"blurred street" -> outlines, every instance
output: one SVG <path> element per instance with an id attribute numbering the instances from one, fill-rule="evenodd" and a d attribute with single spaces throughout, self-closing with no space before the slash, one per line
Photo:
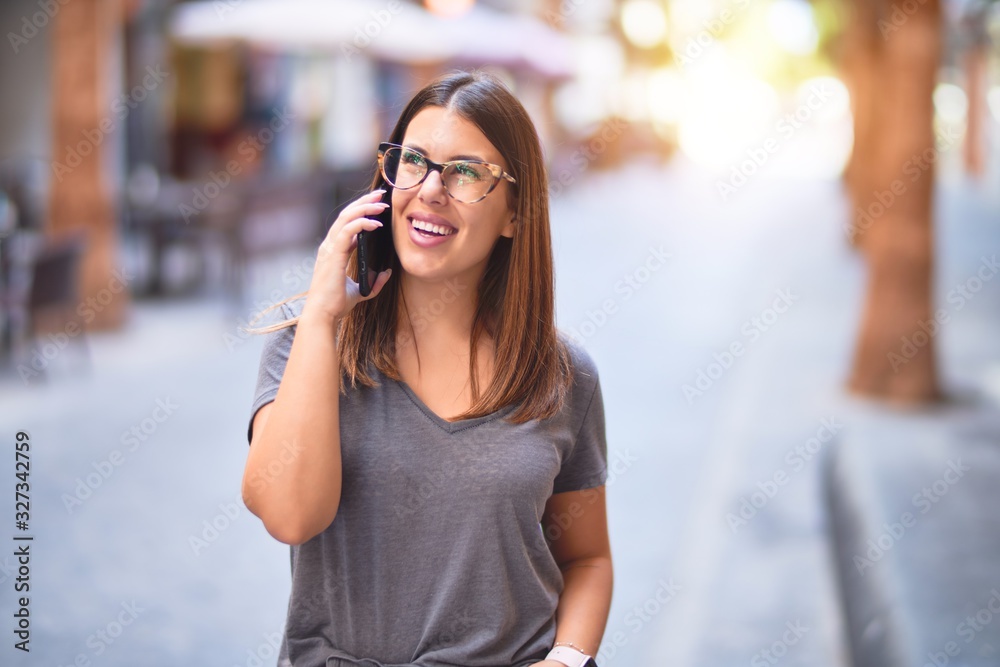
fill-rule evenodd
<path id="1" fill-rule="evenodd" d="M 587 171 L 552 200 L 559 327 L 579 335 L 599 366 L 608 420 L 610 525 L 616 576 L 613 604 L 599 660 L 601 666 L 845 665 L 845 639 L 820 487 L 820 461 L 846 438 L 867 436 L 872 408 L 846 396 L 842 389 L 858 328 L 865 285 L 864 266 L 841 227 L 846 207 L 838 180 L 802 174 L 791 154 L 780 155 L 731 201 L 721 202 L 713 178 L 680 156 L 665 165 L 639 158 L 614 171 Z M 247 450 L 246 431 L 262 342 L 237 330 L 276 291 L 282 297 L 307 289 L 309 276 L 295 278 L 315 251 L 285 252 L 254 263 L 246 289 L 251 301 L 236 311 L 217 293 L 184 299 L 135 302 L 125 329 L 89 336 L 91 371 L 78 373 L 75 340 L 48 362 L 48 382 L 25 383 L 9 368 L 2 377 L 0 426 L 8 441 L 18 429 L 30 433 L 32 446 L 32 640 L 30 656 L 3 647 L 3 665 L 175 666 L 180 665 L 273 665 L 288 594 L 288 548 L 272 539 L 241 504 L 239 486 Z M 951 316 L 935 335 L 944 389 L 966 399 L 935 411 L 931 418 L 944 427 L 997 414 L 1000 394 L 1000 280 L 995 274 L 958 308 L 946 296 L 1000 249 L 1000 197 L 994 173 L 979 186 L 944 173 L 938 181 L 936 303 Z M 5 546 L 0 579 L 7 640 L 13 604 L 9 586 L 17 567 Z M 995 419 L 976 437 L 992 439 L 994 468 L 979 467 L 967 475 L 996 474 L 1000 427 Z M 0 494 L 13 497 L 13 463 L 6 456 Z M 924 452 L 945 467 L 954 439 Z M 951 511 L 946 497 L 935 511 L 944 526 Z"/>

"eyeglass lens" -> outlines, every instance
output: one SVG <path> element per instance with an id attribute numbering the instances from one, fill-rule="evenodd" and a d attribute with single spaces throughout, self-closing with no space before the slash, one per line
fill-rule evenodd
<path id="1" fill-rule="evenodd" d="M 493 184 L 494 176 L 486 165 L 474 162 L 460 161 L 444 167 L 442 174 L 442 180 L 447 191 L 457 200 L 467 202 L 479 199 L 485 195 Z M 421 153 L 404 148 L 390 147 L 385 151 L 383 165 L 386 179 L 395 187 L 402 189 L 408 189 L 420 183 L 429 168 L 426 159 Z"/>

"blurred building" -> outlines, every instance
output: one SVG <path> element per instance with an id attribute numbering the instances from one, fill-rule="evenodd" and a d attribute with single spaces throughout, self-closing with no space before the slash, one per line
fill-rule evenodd
<path id="1" fill-rule="evenodd" d="M 219 278 L 237 302 L 241 296 L 243 269 L 253 257 L 276 249 L 317 246 L 339 207 L 362 192 L 373 175 L 375 147 L 389 132 L 408 98 L 432 77 L 456 68 L 488 68 L 506 80 L 534 118 L 551 165 L 563 164 L 614 111 L 605 104 L 573 103 L 567 95 L 596 90 L 605 101 L 617 92 L 609 84 L 617 70 L 596 66 L 594 40 L 612 41 L 614 2 L 481 2 L 446 0 L 373 2 L 368 0 L 227 0 L 191 2 L 144 0 L 86 0 L 48 5 L 22 0 L 0 8 L 0 23 L 20 28 L 8 37 L 15 55 L 0 66 L 5 91 L 18 91 L 0 101 L 5 120 L 0 129 L 0 239 L 4 350 L 48 329 L 62 330 L 70 319 L 79 330 L 119 326 L 127 316 L 128 296 L 152 296 L 202 288 Z M 52 255 L 61 270 L 46 269 L 54 320 L 43 325 L 31 288 L 42 283 L 40 258 Z M 129 278 L 84 322 L 75 306 L 109 292 L 116 269 Z"/>

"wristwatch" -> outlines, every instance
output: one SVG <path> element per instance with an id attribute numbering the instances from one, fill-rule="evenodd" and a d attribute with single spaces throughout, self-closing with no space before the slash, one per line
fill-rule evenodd
<path id="1" fill-rule="evenodd" d="M 546 660 L 553 660 L 561 663 L 569 667 L 597 667 L 597 664 L 592 657 L 580 651 L 568 646 L 563 645 L 554 647 L 546 656 Z"/>

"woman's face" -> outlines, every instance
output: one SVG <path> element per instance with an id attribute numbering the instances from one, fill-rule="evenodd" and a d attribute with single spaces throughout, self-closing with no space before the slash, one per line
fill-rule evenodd
<path id="1" fill-rule="evenodd" d="M 515 226 L 513 222 L 514 213 L 507 204 L 509 182 L 501 178 L 492 192 L 480 201 L 470 204 L 453 199 L 444 189 L 439 172 L 431 170 L 422 184 L 407 190 L 392 189 L 392 226 L 395 249 L 404 272 L 416 278 L 437 282 L 457 277 L 467 277 L 474 286 L 483 275 L 491 251 L 500 236 L 513 237 Z M 434 162 L 473 157 L 501 166 L 509 173 L 510 169 L 494 146 L 476 126 L 456 113 L 437 106 L 429 106 L 417 113 L 407 127 L 402 144 L 417 150 Z M 452 231 L 446 237 L 423 238 L 413 225 L 414 217 L 451 227 Z"/>

